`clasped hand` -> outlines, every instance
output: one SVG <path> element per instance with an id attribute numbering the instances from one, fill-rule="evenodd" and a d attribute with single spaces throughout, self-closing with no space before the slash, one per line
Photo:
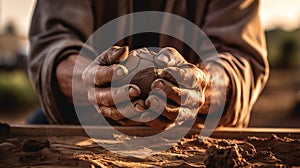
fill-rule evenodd
<path id="1" fill-rule="evenodd" d="M 114 75 L 114 80 L 121 80 L 124 76 L 128 75 L 128 70 L 124 66 L 118 63 L 125 61 L 129 54 L 128 47 L 120 47 L 114 46 L 99 55 L 84 71 L 82 75 L 82 79 L 85 85 L 88 89 L 88 99 L 90 103 L 94 104 L 95 108 L 106 117 L 110 118 L 125 126 L 141 125 L 145 124 L 156 129 L 163 130 L 168 129 L 181 124 L 187 120 L 193 119 L 198 113 L 205 100 L 204 92 L 208 82 L 208 80 L 204 72 L 193 64 L 187 62 L 181 54 L 176 49 L 168 47 L 161 49 L 154 58 L 154 64 L 158 67 L 156 71 L 157 78 L 151 85 L 152 92 L 145 101 L 139 98 L 141 91 L 139 87 L 133 84 L 124 85 L 118 88 L 111 89 L 110 86 Z M 119 103 L 123 103 L 122 110 L 126 115 L 122 114 L 115 105 Z M 128 95 L 132 102 L 124 103 L 125 99 Z M 113 97 L 119 97 L 115 100 Z"/>

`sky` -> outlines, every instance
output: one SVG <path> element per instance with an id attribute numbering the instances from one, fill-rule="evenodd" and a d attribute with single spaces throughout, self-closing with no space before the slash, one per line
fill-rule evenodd
<path id="1" fill-rule="evenodd" d="M 264 25 L 266 29 L 270 29 L 280 27 L 286 30 L 292 30 L 300 26 L 300 0 L 263 0 L 263 6 L 261 12 L 262 20 Z M 10 21 L 15 20 L 17 21 L 16 24 L 19 34 L 23 36 L 27 36 L 29 28 L 30 23 L 30 19 L 33 13 L 34 5 L 36 0 L 0 0 L 0 31 L 3 30 L 4 25 Z"/>

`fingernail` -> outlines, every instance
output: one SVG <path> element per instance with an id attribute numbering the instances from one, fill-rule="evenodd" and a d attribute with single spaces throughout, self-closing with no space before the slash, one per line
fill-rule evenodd
<path id="1" fill-rule="evenodd" d="M 123 46 L 121 47 L 115 48 L 115 52 L 118 52 L 118 54 L 123 54 L 121 53 L 125 52 L 125 47 Z"/>
<path id="2" fill-rule="evenodd" d="M 143 122 L 147 122 L 151 121 L 151 117 L 152 118 L 150 114 L 148 113 L 143 113 L 140 117 L 140 121 Z"/>
<path id="3" fill-rule="evenodd" d="M 150 102 L 153 104 L 156 104 L 158 100 L 157 99 L 155 96 L 151 96 L 150 98 Z"/>
<path id="4" fill-rule="evenodd" d="M 123 46 L 121 47 L 115 46 L 113 49 L 111 54 L 109 54 L 108 58 L 110 62 L 110 64 L 114 63 L 118 63 L 123 61 L 127 58 L 126 54 L 127 55 L 126 53 L 128 53 L 128 48 L 127 46 Z"/>
<path id="5" fill-rule="evenodd" d="M 146 99 L 146 104 L 149 108 L 150 107 L 154 105 L 157 104 L 158 101 L 156 97 L 154 96 L 149 96 L 147 100 Z"/>
<path id="6" fill-rule="evenodd" d="M 169 57 L 165 55 L 161 54 L 159 54 L 156 58 L 157 61 L 155 62 L 159 65 L 157 66 L 163 67 L 167 65 L 169 61 Z"/>
<path id="7" fill-rule="evenodd" d="M 159 54 L 157 57 L 157 59 L 163 62 L 167 63 L 169 61 L 169 57 L 165 56 L 167 55 Z"/>
<path id="8" fill-rule="evenodd" d="M 118 53 L 120 56 L 118 61 L 121 62 L 125 60 L 126 60 L 129 50 L 129 47 L 128 46 L 124 46 L 120 48 L 119 49 Z"/>
<path id="9" fill-rule="evenodd" d="M 160 80 L 155 80 L 157 81 L 154 81 L 152 85 L 152 89 L 157 88 L 163 88 L 164 87 L 164 83 Z"/>
<path id="10" fill-rule="evenodd" d="M 135 88 L 132 86 L 130 86 L 129 88 L 129 92 L 128 90 L 130 96 L 132 97 L 136 97 L 140 95 L 140 91 L 136 88 Z"/>
<path id="11" fill-rule="evenodd" d="M 136 105 L 134 106 L 137 111 L 143 112 L 145 109 L 142 105 L 138 104 L 134 104 Z"/>
<path id="12" fill-rule="evenodd" d="M 121 77 L 125 75 L 125 74 L 122 68 L 118 67 L 116 71 L 117 76 Z"/>
<path id="13" fill-rule="evenodd" d="M 118 77 L 122 77 L 126 75 L 127 75 L 128 72 L 126 68 L 120 65 L 116 68 L 115 72 Z"/>

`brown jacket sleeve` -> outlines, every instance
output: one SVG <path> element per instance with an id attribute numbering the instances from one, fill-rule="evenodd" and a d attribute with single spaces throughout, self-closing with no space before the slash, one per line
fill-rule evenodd
<path id="1" fill-rule="evenodd" d="M 73 0 L 64 1 L 60 0 L 41 0 L 37 2 L 31 25 L 30 34 L 30 43 L 29 74 L 34 87 L 39 96 L 43 108 L 51 123 L 64 123 L 72 122 L 76 116 L 73 105 L 72 105 L 67 102 L 59 91 L 56 81 L 55 75 L 56 63 L 69 54 L 77 54 L 86 40 L 92 33 L 93 24 L 92 4 L 90 0 L 85 0 L 81 1 Z M 87 50 L 92 53 L 94 52 L 90 47 L 86 46 Z M 60 112 L 60 109 L 65 109 Z"/>
<path id="2" fill-rule="evenodd" d="M 259 95 L 267 81 L 269 74 L 269 66 L 267 60 L 267 56 L 264 32 L 260 18 L 260 11 L 261 1 L 257 0 L 239 0 L 235 1 L 229 0 L 210 0 L 205 16 L 205 21 L 203 25 L 203 29 L 215 46 L 222 60 L 217 63 L 223 66 L 228 73 L 231 82 L 232 94 L 230 102 L 227 109 L 220 122 L 221 125 L 232 126 L 247 126 L 250 118 L 250 112 Z"/>

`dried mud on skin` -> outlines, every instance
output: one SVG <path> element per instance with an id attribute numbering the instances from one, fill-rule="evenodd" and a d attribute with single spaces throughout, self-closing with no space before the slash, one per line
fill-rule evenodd
<path id="1" fill-rule="evenodd" d="M 259 166 L 266 167 L 283 167 L 300 166 L 300 139 L 279 138 L 275 134 L 271 137 L 267 138 L 248 137 L 246 140 L 239 140 L 219 139 L 209 138 L 201 141 L 195 136 L 188 138 L 184 138 L 170 149 L 159 154 L 144 158 L 138 158 L 122 156 L 111 152 L 101 147 L 92 140 L 86 137 L 23 137 L 15 138 L 13 137 L 0 139 L 0 167 L 20 167 L 24 166 L 39 167 L 132 167 L 224 167 L 255 167 Z"/>

